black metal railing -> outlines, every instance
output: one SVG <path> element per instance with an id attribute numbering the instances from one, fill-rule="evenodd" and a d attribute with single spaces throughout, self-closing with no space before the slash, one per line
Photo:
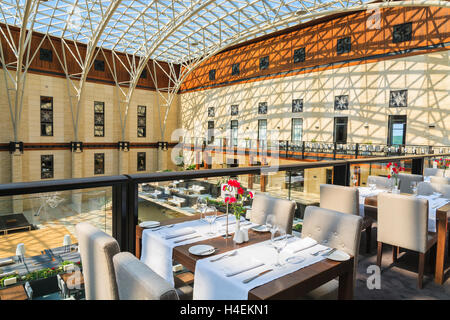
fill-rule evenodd
<path id="1" fill-rule="evenodd" d="M 332 177 L 332 183 L 339 185 L 350 185 L 351 166 L 364 164 L 383 163 L 398 161 L 410 161 L 410 172 L 414 174 L 422 174 L 425 166 L 425 161 L 437 156 L 433 154 L 425 155 L 401 156 L 338 160 L 314 162 L 303 162 L 294 164 L 280 165 L 276 167 L 264 166 L 241 167 L 224 169 L 219 169 L 180 171 L 160 172 L 145 174 L 136 174 L 113 176 L 58 180 L 0 184 L 0 196 L 11 196 L 61 191 L 106 187 L 112 187 L 112 234 L 118 241 L 122 250 L 134 252 L 135 244 L 135 228 L 138 222 L 138 186 L 143 183 L 149 183 L 178 180 L 188 180 L 204 178 L 225 177 L 244 175 L 267 175 L 272 172 L 286 171 L 290 184 L 291 174 L 300 170 L 329 167 L 333 168 Z M 449 157 L 450 153 L 438 155 L 440 157 Z"/>

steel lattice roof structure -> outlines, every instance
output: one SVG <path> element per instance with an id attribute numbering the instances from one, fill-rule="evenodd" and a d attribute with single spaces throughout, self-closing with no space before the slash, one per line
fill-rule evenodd
<path id="1" fill-rule="evenodd" d="M 65 56 L 58 57 L 64 69 L 74 101 L 71 105 L 74 121 L 75 139 L 77 135 L 78 111 L 87 75 L 99 48 L 124 53 L 133 57 L 126 67 L 130 75 L 129 82 L 116 83 L 121 93 L 121 101 L 127 109 L 139 77 L 150 61 L 156 64 L 161 61 L 169 64 L 169 70 L 164 69 L 170 79 L 168 87 L 156 89 L 164 93 L 162 105 L 171 106 L 171 96 L 177 92 L 181 83 L 192 70 L 206 59 L 226 48 L 254 38 L 332 14 L 385 7 L 404 6 L 434 6 L 449 7 L 449 2 L 442 0 L 412 0 L 406 1 L 376 0 L 234 0 L 117 0 L 113 1 L 97 0 L 2 0 L 0 4 L 0 23 L 6 24 L 7 28 L 0 28 L 1 36 L 5 38 L 16 59 L 13 64 L 2 59 L 3 70 L 12 69 L 19 70 L 16 74 L 8 73 L 9 91 L 21 92 L 25 81 L 27 68 L 35 53 L 30 52 L 31 31 L 62 39 L 66 53 L 72 55 L 80 65 L 81 73 L 70 74 L 64 66 Z M 14 99 L 9 99 L 13 122 L 20 120 L 21 107 L 20 94 Z M 86 43 L 87 49 L 85 55 L 81 55 L 68 45 L 68 43 Z M 15 41 L 9 31 L 8 26 L 14 26 L 21 29 L 19 41 Z M 181 72 L 174 72 L 173 65 L 180 67 Z M 108 66 L 112 71 L 114 66 Z M 136 56 L 139 62 L 135 63 Z"/>

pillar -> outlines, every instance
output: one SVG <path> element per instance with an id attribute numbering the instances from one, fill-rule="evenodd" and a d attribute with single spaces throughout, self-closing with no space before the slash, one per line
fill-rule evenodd
<path id="1" fill-rule="evenodd" d="M 17 150 L 11 154 L 11 171 L 12 173 L 11 178 L 11 182 L 14 183 L 23 182 L 23 178 L 22 163 L 23 156 L 22 152 L 21 152 Z M 13 213 L 22 213 L 23 211 L 23 204 L 22 195 L 12 196 L 12 209 Z"/>

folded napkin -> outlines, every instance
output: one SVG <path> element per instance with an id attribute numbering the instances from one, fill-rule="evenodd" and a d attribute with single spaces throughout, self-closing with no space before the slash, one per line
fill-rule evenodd
<path id="1" fill-rule="evenodd" d="M 166 239 L 170 239 L 186 235 L 192 234 L 196 232 L 197 231 L 190 227 L 184 227 L 186 228 L 181 228 L 177 230 L 161 232 L 162 233 L 164 238 Z"/>
<path id="2" fill-rule="evenodd" d="M 253 258 L 249 259 L 248 257 L 242 257 L 236 256 L 238 257 L 227 258 L 226 263 L 227 261 L 227 265 L 223 268 L 224 273 L 226 277 L 230 277 L 250 270 L 261 266 L 265 264 L 264 263 L 258 260 Z"/>
<path id="3" fill-rule="evenodd" d="M 296 253 L 303 250 L 310 248 L 317 244 L 317 241 L 309 237 L 306 237 L 287 244 L 286 249 L 286 250 L 292 254 Z"/>

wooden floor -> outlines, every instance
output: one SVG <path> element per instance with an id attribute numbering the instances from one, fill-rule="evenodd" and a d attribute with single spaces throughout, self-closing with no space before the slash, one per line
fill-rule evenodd
<path id="1" fill-rule="evenodd" d="M 15 256 L 17 244 L 24 243 L 26 252 L 24 255 L 28 257 L 33 256 L 40 255 L 42 250 L 62 246 L 64 235 L 68 234 L 72 237 L 72 244 L 77 242 L 76 238 L 72 235 L 66 227 L 62 226 L 53 226 L 36 230 L 20 232 L 0 236 L 0 258 Z"/>

